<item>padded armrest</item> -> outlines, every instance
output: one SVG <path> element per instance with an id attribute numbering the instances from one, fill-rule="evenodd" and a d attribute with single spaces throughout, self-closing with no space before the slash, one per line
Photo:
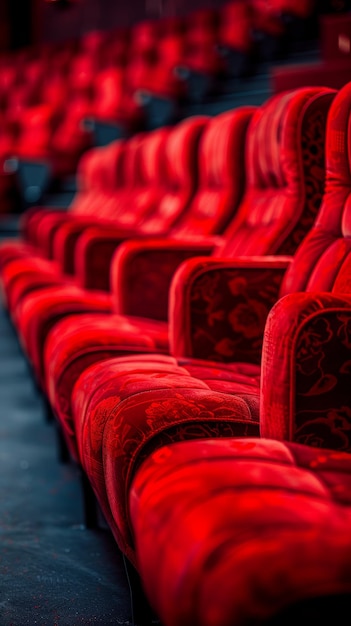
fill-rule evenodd
<path id="1" fill-rule="evenodd" d="M 39 217 L 36 227 L 36 232 L 34 233 L 36 246 L 42 255 L 47 258 L 53 260 L 53 243 L 56 232 L 60 225 L 75 219 L 75 217 L 65 211 L 56 211 L 54 212 L 48 212 L 40 219 Z"/>
<path id="2" fill-rule="evenodd" d="M 174 274 L 179 265 L 187 258 L 202 255 L 211 254 L 220 239 L 216 237 L 192 238 L 191 240 L 160 237 L 159 239 L 129 240 L 120 246 L 113 259 L 111 267 L 111 287 L 115 310 L 120 314 L 141 316 L 159 320 L 168 320 L 168 299 L 169 287 Z"/>
<path id="3" fill-rule="evenodd" d="M 86 289 L 110 290 L 110 273 L 111 263 L 113 256 L 120 244 L 131 238 L 135 238 L 137 234 L 135 230 L 130 230 L 120 227 L 116 228 L 113 224 L 109 225 L 103 224 L 95 224 L 95 226 L 87 229 L 83 232 L 77 241 L 74 260 L 74 273 L 77 278 L 80 285 Z"/>
<path id="4" fill-rule="evenodd" d="M 43 207 L 35 206 L 27 209 L 22 215 L 20 219 L 20 235 L 23 240 L 37 246 L 39 245 L 38 233 L 39 225 L 43 224 L 47 219 L 53 222 L 56 220 L 60 221 L 68 216 L 67 211 L 59 208 Z"/>
<path id="5" fill-rule="evenodd" d="M 129 234 L 130 236 L 135 233 L 127 233 L 123 235 L 124 231 L 114 226 L 113 223 L 108 223 L 94 216 L 78 216 L 76 219 L 68 221 L 60 225 L 55 234 L 53 242 L 53 258 L 58 262 L 61 267 L 63 272 L 71 275 L 75 274 L 76 268 L 76 257 L 78 257 L 84 252 L 76 251 L 80 238 L 84 236 L 89 229 L 88 238 L 94 241 L 104 241 L 108 242 L 109 238 L 116 239 L 115 246 Z M 92 254 L 91 249 L 88 254 Z"/>
<path id="6" fill-rule="evenodd" d="M 262 436 L 284 440 L 293 440 L 300 443 L 312 443 L 316 446 L 351 451 L 350 370 L 351 324 L 351 297 L 321 293 L 305 293 L 299 292 L 282 297 L 272 309 L 267 319 L 262 356 L 262 388 L 260 413 Z"/>
<path id="7" fill-rule="evenodd" d="M 291 257 L 239 257 L 232 259 L 193 259 L 183 263 L 174 277 L 170 292 L 169 308 L 170 336 L 170 350 L 175 357 L 191 357 L 227 362 L 240 361 L 260 364 L 263 335 L 266 319 L 269 311 L 278 298 L 281 282 L 287 268 L 291 262 Z"/>
<path id="8" fill-rule="evenodd" d="M 21 237 L 25 240 L 27 240 L 29 236 L 29 232 L 31 225 L 33 219 L 33 223 L 37 220 L 39 215 L 47 212 L 50 209 L 37 206 L 31 206 L 33 207 L 28 207 L 26 211 L 22 213 L 19 219 L 19 232 Z"/>

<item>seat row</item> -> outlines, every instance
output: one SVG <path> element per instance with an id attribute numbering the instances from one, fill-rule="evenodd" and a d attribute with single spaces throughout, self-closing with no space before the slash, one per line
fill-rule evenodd
<path id="1" fill-rule="evenodd" d="M 180 119 L 179 103 L 203 100 L 224 77 L 240 75 L 252 68 L 255 59 L 264 57 L 264 49 L 281 45 L 293 38 L 293 29 L 287 34 L 288 18 L 307 24 L 316 14 L 315 0 L 301 0 L 298 4 L 283 0 L 267 3 L 255 0 L 233 0 L 216 9 L 193 10 L 182 16 L 141 21 L 128 28 L 87 33 L 75 41 L 39 47 L 4 56 L 1 61 L 0 94 L 0 158 L 4 191 L 13 185 L 11 158 L 43 160 L 48 166 L 50 179 L 56 180 L 75 173 L 79 158 L 89 146 L 145 129 L 151 129 Z"/>
<path id="2" fill-rule="evenodd" d="M 339 621 L 350 604 L 351 559 L 350 522 L 351 485 L 350 428 L 350 218 L 349 211 L 351 82 L 338 91 L 321 87 L 307 87 L 275 95 L 258 108 L 245 107 L 211 118 L 194 116 L 168 129 L 160 129 L 87 152 L 80 164 L 80 189 L 68 213 L 35 208 L 23 216 L 21 236 L 0 245 L 0 274 L 4 300 L 36 381 L 59 428 L 70 459 L 79 466 L 126 561 L 128 572 L 137 572 L 148 600 L 164 626 L 305 623 L 328 616 Z M 142 198 L 155 197 L 151 184 L 137 188 L 147 167 L 160 174 L 159 187 L 167 180 L 162 165 L 173 183 L 167 202 L 162 204 L 166 194 L 149 206 L 151 224 L 159 226 L 161 214 L 166 218 L 162 229 L 144 229 L 142 220 L 131 225 L 129 212 L 137 211 Z M 190 178 L 193 182 L 177 229 L 166 220 L 185 198 Z M 110 282 L 99 283 L 105 270 Z M 117 202 L 118 212 L 106 214 Z"/>

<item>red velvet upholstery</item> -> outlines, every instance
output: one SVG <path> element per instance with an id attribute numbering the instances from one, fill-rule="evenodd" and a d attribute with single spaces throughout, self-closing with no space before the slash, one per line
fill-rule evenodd
<path id="1" fill-rule="evenodd" d="M 181 123 L 171 131 L 163 129 L 150 133 L 144 141 L 143 175 L 150 187 L 145 189 L 136 186 L 134 179 L 132 193 L 129 189 L 125 202 L 132 210 L 124 210 L 120 217 L 120 225 L 139 228 L 140 232 L 166 230 L 173 224 L 172 233 L 187 236 L 200 233 L 207 234 L 223 230 L 237 209 L 244 190 L 244 165 L 240 156 L 244 145 L 248 125 L 255 107 L 243 107 L 236 110 L 224 113 L 213 118 L 195 117 Z M 117 239 L 110 228 L 104 231 L 88 230 L 77 247 L 76 275 L 81 285 L 95 289 L 107 288 L 107 282 L 103 283 L 102 260 L 112 253 L 123 233 L 117 231 Z M 45 266 L 45 261 L 26 260 L 8 263 L 2 272 L 3 283 L 7 289 L 9 306 L 15 319 L 16 305 L 36 287 L 46 287 L 61 283 L 63 278 Z M 24 341 L 31 346 L 41 323 L 41 309 L 44 316 L 53 315 L 55 298 L 62 312 L 62 293 L 51 290 L 48 295 L 44 294 L 24 306 L 34 308 L 29 317 L 23 316 L 21 335 L 32 335 Z M 54 250 L 59 249 L 61 233 L 65 236 L 71 227 L 71 222 L 61 225 L 55 235 Z M 201 253 L 207 252 L 214 243 L 205 241 L 197 250 Z M 161 140 L 167 134 L 166 155 L 163 159 Z M 164 161 L 169 171 L 164 171 L 160 166 Z M 71 311 L 72 301 L 67 306 L 67 314 Z M 63 241 L 63 249 L 69 241 L 67 237 Z M 232 169 L 239 175 L 234 178 L 231 174 Z"/>
<path id="2" fill-rule="evenodd" d="M 51 246 L 50 241 L 55 228 L 62 222 L 74 216 L 95 214 L 98 204 L 101 200 L 101 193 L 106 191 L 102 188 L 108 182 L 117 188 L 124 183 L 123 170 L 123 157 L 125 145 L 123 141 L 119 140 L 105 147 L 91 149 L 84 154 L 79 163 L 76 177 L 78 189 L 67 211 L 57 210 L 47 207 L 34 207 L 27 210 L 20 218 L 20 234 L 19 238 L 2 241 L 0 247 L 0 269 L 2 270 L 8 262 L 21 257 L 36 254 L 47 256 L 51 256 Z M 42 233 L 39 237 L 39 227 Z M 50 242 L 45 241 L 46 236 Z"/>
<path id="3" fill-rule="evenodd" d="M 130 134 L 142 128 L 144 124 L 142 108 L 134 97 L 126 83 L 126 74 L 124 66 L 117 66 L 109 67 L 100 70 L 98 74 L 94 79 L 94 92 L 90 114 L 94 118 L 101 121 L 121 124 L 126 132 Z"/>
<path id="4" fill-rule="evenodd" d="M 174 440 L 205 438 L 213 436 L 229 437 L 258 435 L 257 407 L 251 402 L 252 390 L 247 383 L 242 397 L 233 399 L 231 395 L 212 391 L 216 386 L 215 379 L 221 377 L 221 368 L 211 372 L 201 380 L 191 375 L 187 370 L 177 365 L 172 357 L 145 354 L 137 357 L 121 357 L 100 362 L 85 371 L 77 381 L 73 396 L 73 409 L 74 421 L 65 425 L 65 432 L 70 432 L 70 448 L 74 450 L 97 496 L 104 514 L 122 551 L 133 561 L 133 542 L 126 513 L 128 506 L 128 493 L 131 479 L 142 461 L 155 449 Z M 105 466 L 108 457 L 110 465 L 105 475 Z M 114 477 L 109 471 L 114 464 Z M 113 497 L 108 497 L 108 491 L 113 492 Z"/>
<path id="5" fill-rule="evenodd" d="M 239 223 L 244 226 L 231 234 L 234 251 L 238 250 L 235 245 L 236 237 L 243 242 L 244 252 L 249 251 L 244 235 L 248 233 L 252 252 L 261 245 L 260 251 L 269 254 L 271 247 L 275 251 L 293 248 L 302 235 L 302 224 L 307 216 L 305 228 L 309 225 L 321 199 L 324 186 L 324 129 L 327 111 L 334 96 L 332 92 L 308 90 L 269 103 L 255 114 L 250 125 L 247 143 L 247 155 L 250 174 L 247 188 L 238 213 L 245 213 L 249 223 L 251 212 L 256 216 L 251 229 L 241 216 Z M 114 310 L 140 329 L 143 334 L 151 320 L 154 333 L 156 320 L 160 320 L 160 329 L 164 334 L 164 322 L 167 318 L 168 289 L 172 276 L 178 265 L 188 254 L 194 254 L 196 249 L 193 243 L 168 239 L 167 241 L 131 242 L 122 245 L 114 258 L 112 270 Z M 111 356 L 124 352 L 125 343 L 130 339 L 119 314 L 103 322 L 100 316 L 89 315 L 57 322 L 46 343 L 43 364 L 51 403 L 65 430 L 72 433 L 71 392 L 74 381 L 85 366 L 106 357 L 106 343 Z M 267 292 L 264 307 L 265 314 L 275 301 L 279 287 L 279 279 L 274 278 Z M 268 229 L 267 220 L 275 223 L 275 210 L 284 240 L 280 234 L 276 241 L 263 237 Z M 297 128 L 306 133 L 304 142 L 307 185 L 307 199 L 305 178 L 301 179 L 301 138 L 297 134 Z M 243 367 L 242 380 L 249 371 L 256 390 L 259 371 L 257 359 L 252 361 L 254 366 Z M 273 155 L 277 158 L 275 164 L 283 185 L 280 197 L 276 178 L 272 175 L 271 160 Z M 211 321 L 207 335 L 211 337 L 212 326 L 221 326 L 221 315 Z M 212 300 L 213 286 L 204 295 L 209 304 L 217 304 Z M 279 262 L 280 280 L 285 270 L 287 260 Z M 303 218 L 297 225 L 293 222 L 298 210 Z M 278 136 L 274 129 L 279 123 L 276 114 L 283 130 Z M 281 212 L 281 205 L 286 197 L 285 212 Z M 258 150 L 259 138 L 261 138 L 261 159 Z M 80 333 L 79 323 L 87 325 Z M 308 136 L 313 136 L 312 144 L 308 143 Z M 310 144 L 314 156 L 307 150 Z M 106 324 L 106 330 L 102 331 L 102 324 Z M 162 351 L 169 347 L 163 343 Z M 258 239 L 254 240 L 255 227 Z M 282 150 L 280 159 L 278 145 Z M 217 263 L 213 257 L 209 262 Z M 183 321 L 184 315 L 177 313 Z M 209 372 L 203 368 L 204 376 Z M 290 195 L 294 202 L 290 205 Z M 95 318 L 97 323 L 94 331 Z"/>
<path id="6" fill-rule="evenodd" d="M 171 353 L 177 357 L 207 358 L 230 362 L 232 369 L 237 361 L 241 372 L 242 362 L 261 364 L 260 420 L 262 435 L 350 451 L 349 425 L 350 407 L 348 384 L 349 359 L 350 289 L 350 226 L 348 197 L 350 184 L 348 123 L 351 83 L 339 91 L 332 105 L 328 121 L 326 145 L 327 165 L 326 189 L 322 206 L 314 226 L 301 245 L 282 277 L 282 265 L 278 268 L 277 259 L 249 259 L 223 263 L 206 260 L 190 261 L 179 270 L 171 293 L 170 330 Z"/>
<path id="7" fill-rule="evenodd" d="M 151 133 L 150 153 L 146 152 L 144 157 L 153 159 L 146 169 L 152 168 L 153 177 L 157 179 L 157 192 L 146 196 L 143 188 L 139 189 L 141 202 L 134 196 L 130 199 L 130 188 L 125 201 L 128 209 L 128 202 L 132 200 L 141 218 L 143 211 L 145 223 L 148 217 L 147 212 L 153 209 L 151 219 L 163 232 L 185 212 L 197 188 L 199 160 L 198 155 L 200 138 L 209 120 L 206 116 L 195 116 L 182 121 L 168 133 L 167 129 L 159 129 Z M 11 314 L 18 327 L 24 347 L 34 346 L 38 340 L 34 355 L 30 349 L 29 360 L 38 366 L 41 359 L 43 330 L 47 331 L 50 324 L 58 320 L 55 311 L 55 303 L 60 311 L 59 317 L 63 315 L 63 294 L 67 295 L 67 290 L 74 294 L 78 305 L 74 305 L 71 299 L 67 300 L 67 314 L 77 309 L 82 310 L 82 303 L 89 302 L 92 296 L 83 289 L 79 293 L 74 280 L 71 292 L 66 279 L 58 274 L 56 266 L 47 268 L 47 261 L 34 258 L 17 261 L 8 263 L 2 272 L 3 285 L 7 288 L 7 302 L 12 305 Z M 98 286 L 88 284 L 92 290 L 105 291 L 98 296 L 103 303 L 101 311 L 106 311 L 106 301 L 111 300 L 105 290 L 108 286 L 109 260 L 117 244 L 125 239 L 130 230 L 106 228 L 99 229 L 97 235 L 102 238 L 102 254 L 95 257 L 95 271 L 99 281 Z M 155 135 L 162 137 L 168 135 L 165 156 L 166 174 L 160 181 L 161 170 L 157 171 L 155 161 L 160 164 L 163 154 L 160 146 L 152 140 Z M 245 130 L 253 108 L 248 108 L 242 117 L 239 112 L 238 126 L 234 125 L 234 131 L 243 123 Z M 63 223 L 55 234 L 54 251 L 62 230 L 72 233 L 71 223 Z M 68 254 L 72 254 L 72 242 L 67 236 L 64 245 Z M 61 270 L 69 271 L 66 265 L 66 254 L 61 265 Z M 105 273 L 101 279 L 101 260 L 105 261 Z M 238 136 L 239 143 L 244 140 L 245 132 Z M 48 287 L 60 283 L 64 285 L 56 289 Z M 201 246 L 202 252 L 206 252 L 208 248 L 208 244 Z M 235 187 L 235 191 L 242 188 L 242 181 Z M 229 212 L 233 207 L 227 205 L 224 210 Z M 138 225 L 141 234 L 143 227 L 142 223 Z M 212 223 L 217 225 L 217 215 Z M 133 221 L 139 216 L 134 213 Z M 136 227 L 132 234 L 138 234 Z M 112 247 L 108 240 L 112 237 Z M 149 207 L 145 200 L 151 203 Z"/>
<path id="8" fill-rule="evenodd" d="M 250 3 L 243 0 L 235 0 L 232 2 L 228 2 L 222 5 L 219 9 L 218 39 L 220 45 L 226 45 L 231 48 L 249 54 L 253 45 L 252 36 L 252 12 Z"/>
<path id="9" fill-rule="evenodd" d="M 143 212 L 151 210 L 164 190 L 160 183 L 163 171 L 161 164 L 164 159 L 164 146 L 171 129 L 163 128 L 146 135 L 135 135 L 127 141 L 117 141 L 103 148 L 97 148 L 84 155 L 78 174 L 78 181 L 80 188 L 68 212 L 39 209 L 33 210 L 23 222 L 22 230 L 24 238 L 32 240 L 30 246 L 21 240 L 5 242 L 0 246 L 0 258 L 2 262 L 2 282 L 8 308 L 13 312 L 20 298 L 30 290 L 46 285 L 53 285 L 68 281 L 69 275 L 73 276 L 72 260 L 75 239 L 85 228 L 107 221 L 125 227 L 133 224 Z M 55 260 L 55 263 L 48 262 L 41 257 Z M 17 256 L 18 262 L 12 262 Z"/>
<path id="10" fill-rule="evenodd" d="M 0 160 L 12 154 L 32 159 L 43 158 L 49 163 L 55 177 L 74 173 L 81 156 L 92 144 L 92 134 L 82 122 L 86 117 L 94 117 L 120 124 L 133 132 L 140 130 L 146 122 L 143 100 L 146 91 L 160 99 L 180 100 L 191 93 L 191 75 L 195 76 L 195 85 L 200 83 L 200 96 L 216 85 L 215 79 L 229 69 L 230 73 L 242 74 L 242 59 L 249 56 L 255 44 L 253 29 L 275 35 L 286 34 L 280 15 L 296 15 L 302 20 L 307 19 L 314 3 L 309 0 L 293 3 L 289 0 L 265 3 L 261 0 L 235 1 L 221 7 L 190 10 L 181 17 L 153 19 L 122 29 L 116 29 L 105 33 L 97 31 L 83 35 L 77 40 L 60 44 L 46 44 L 35 50 L 25 49 L 2 59 L 1 66 L 0 102 L 2 114 L 0 124 Z M 8 177 L 3 183 L 5 193 L 9 182 Z"/>
<path id="11" fill-rule="evenodd" d="M 351 518 L 351 455 L 330 450 L 322 451 L 293 443 L 253 438 L 221 439 L 214 440 L 185 442 L 166 446 L 150 455 L 137 472 L 130 491 L 130 522 L 136 546 L 137 563 L 148 598 L 164 626 L 210 626 L 282 624 L 343 623 L 351 597 L 351 542 L 349 530 Z M 113 458 L 104 457 L 112 465 L 107 473 L 111 475 Z"/>
<path id="12" fill-rule="evenodd" d="M 126 145 L 122 140 L 101 148 L 97 148 L 86 153 L 83 158 L 77 175 L 78 189 L 68 211 L 36 207 L 22 215 L 20 238 L 5 240 L 0 246 L 0 260 L 2 287 L 7 306 L 11 312 L 20 295 L 33 288 L 46 285 L 61 284 L 68 279 L 62 274 L 62 268 L 48 260 L 53 257 L 53 244 L 54 236 L 60 225 L 70 222 L 79 223 L 81 226 L 96 223 L 96 212 L 102 220 L 106 207 L 110 207 L 112 199 L 116 200 L 124 191 L 123 163 L 125 159 Z"/>
<path id="13" fill-rule="evenodd" d="M 182 439 L 229 437 L 232 428 L 235 436 L 260 434 L 266 438 L 264 454 L 269 458 L 269 439 L 308 443 L 316 447 L 350 453 L 350 395 L 349 391 L 351 298 L 350 291 L 349 149 L 350 83 L 339 92 L 332 103 L 328 117 L 326 141 L 326 187 L 322 205 L 314 225 L 293 257 L 252 257 L 232 259 L 191 259 L 182 264 L 172 282 L 170 297 L 170 333 L 172 357 L 148 356 L 108 359 L 92 365 L 80 374 L 71 395 L 73 418 L 64 424 L 65 428 L 71 426 L 70 437 L 76 441 L 79 457 L 120 546 L 130 559 L 134 560 L 133 533 L 128 521 L 126 498 L 131 481 L 145 458 L 165 444 Z M 325 458 L 329 453 L 315 453 L 306 448 L 307 460 L 312 455 L 313 463 Z M 260 473 L 252 472 L 263 495 Z M 151 546 L 143 536 L 143 548 L 147 554 Z M 273 460 L 275 447 L 284 452 L 284 447 L 272 442 Z M 295 486 L 295 471 L 286 474 Z M 170 533 L 176 532 L 176 522 L 170 526 Z M 59 332 L 60 322 L 52 333 Z M 65 419 L 70 415 L 64 406 Z M 339 455 L 334 452 L 330 462 Z M 64 404 L 64 393 L 59 400 Z"/>

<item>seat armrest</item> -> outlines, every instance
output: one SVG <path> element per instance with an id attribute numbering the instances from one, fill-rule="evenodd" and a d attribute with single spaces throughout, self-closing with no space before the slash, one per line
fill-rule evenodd
<path id="1" fill-rule="evenodd" d="M 170 350 L 175 357 L 191 357 L 226 362 L 242 361 L 260 364 L 263 335 L 266 319 L 269 311 L 278 298 L 281 282 L 288 266 L 291 262 L 291 257 L 273 256 L 262 257 L 212 258 L 194 259 L 184 262 L 176 273 L 171 285 L 169 303 L 170 339 Z"/>
<path id="2" fill-rule="evenodd" d="M 138 235 L 136 231 L 121 227 L 115 227 L 114 225 L 96 224 L 95 226 L 86 229 L 77 240 L 77 244 L 74 254 L 74 273 L 79 283 L 83 288 L 110 291 L 110 278 L 111 264 L 114 254 L 120 245 L 127 240 L 138 236 L 142 239 L 143 235 Z"/>
<path id="3" fill-rule="evenodd" d="M 282 297 L 272 309 L 267 320 L 263 345 L 262 360 L 262 389 L 260 415 L 262 436 L 283 440 L 291 440 L 324 448 L 347 451 L 351 450 L 350 358 L 351 338 L 351 296 L 335 295 L 328 293 L 311 293 L 299 292 Z"/>
<path id="4" fill-rule="evenodd" d="M 32 220 L 34 224 L 38 219 L 42 215 L 51 210 L 46 207 L 39 206 L 28 207 L 26 211 L 21 214 L 19 218 L 19 234 L 23 240 L 31 242 L 31 235 L 30 233 Z"/>
<path id="5" fill-rule="evenodd" d="M 160 237 L 151 239 L 137 240 L 130 240 L 121 245 L 114 256 L 111 267 L 111 286 L 115 309 L 119 314 L 141 316 L 164 321 L 168 319 L 168 297 L 170 284 L 174 274 L 180 264 L 187 258 L 197 256 L 210 255 L 218 243 L 219 238 L 215 237 L 193 238 L 191 240 Z"/>
<path id="6" fill-rule="evenodd" d="M 38 222 L 36 228 L 36 240 L 37 246 L 43 257 L 54 260 L 53 248 L 54 238 L 58 228 L 63 224 L 74 220 L 77 218 L 69 212 L 65 211 L 55 211 L 51 213 L 47 212 Z"/>
<path id="7" fill-rule="evenodd" d="M 116 243 L 122 240 L 128 235 L 131 236 L 134 232 L 131 233 L 123 230 L 115 227 L 113 223 L 106 222 L 93 216 L 78 216 L 76 219 L 68 221 L 60 225 L 55 234 L 53 244 L 53 257 L 61 267 L 63 272 L 70 275 L 76 275 L 76 259 L 82 252 L 76 252 L 80 239 L 86 235 L 89 230 L 87 238 L 93 241 L 106 241 L 106 246 L 109 239 L 116 239 Z"/>
<path id="8" fill-rule="evenodd" d="M 69 212 L 65 209 L 38 206 L 27 209 L 22 215 L 20 219 L 20 235 L 22 239 L 37 247 L 39 251 L 42 251 L 43 255 L 46 255 L 46 250 L 50 248 L 46 243 L 46 230 L 50 230 L 49 226 L 45 227 L 45 224 L 49 224 L 52 228 L 55 223 L 59 223 L 65 219 L 69 219 Z"/>

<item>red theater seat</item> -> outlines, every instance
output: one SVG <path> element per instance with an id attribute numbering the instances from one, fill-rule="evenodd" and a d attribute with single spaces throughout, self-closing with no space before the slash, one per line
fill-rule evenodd
<path id="1" fill-rule="evenodd" d="M 255 444 L 273 470 L 276 450 L 283 461 L 296 449 L 287 442 L 320 448 L 317 454 L 305 448 L 306 460 L 311 462 L 311 471 L 326 463 L 325 483 L 329 482 L 329 468 L 351 450 L 350 429 L 349 359 L 351 307 L 350 282 L 351 259 L 349 205 L 350 172 L 348 147 L 351 82 L 337 94 L 330 108 L 326 138 L 326 188 L 322 205 L 314 224 L 293 257 L 278 257 L 187 260 L 173 279 L 170 298 L 170 340 L 173 357 L 145 356 L 110 359 L 91 366 L 80 375 L 72 394 L 71 438 L 76 441 L 80 460 L 90 480 L 120 547 L 136 563 L 126 497 L 132 481 L 146 457 L 160 449 L 165 444 L 186 439 L 261 435 L 265 442 Z M 264 498 L 265 475 L 257 469 L 250 477 Z M 307 480 L 309 475 L 292 469 L 287 471 L 288 481 L 300 491 L 295 479 Z M 297 582 L 294 567 L 294 553 L 289 551 L 286 567 L 294 572 L 292 590 Z M 346 482 L 341 479 L 339 495 L 343 498 L 351 481 L 345 473 Z M 323 544 L 313 538 L 320 560 L 323 554 Z M 227 447 L 245 447 L 245 441 L 237 444 L 228 440 Z M 312 583 L 319 581 L 317 567 L 312 573 Z M 250 440 L 243 455 L 250 459 Z M 329 577 L 327 561 L 321 576 Z M 231 600 L 227 597 L 224 604 L 219 600 L 218 611 Z M 298 456 L 295 465 L 303 465 L 303 456 Z M 323 530 L 326 542 L 329 530 L 327 523 Z M 307 487 L 306 498 L 315 497 Z M 146 478 L 141 470 L 139 486 Z M 315 592 L 313 583 L 306 596 Z M 253 514 L 252 523 L 260 521 Z M 178 530 L 171 523 L 170 532 Z M 218 473 L 218 481 L 223 474 L 222 468 Z M 343 591 L 338 582 L 336 592 Z M 341 551 L 336 560 L 341 564 Z M 280 549 L 284 549 L 283 533 Z M 266 519 L 263 506 L 260 514 Z M 145 552 L 151 547 L 145 542 Z"/>
<path id="2" fill-rule="evenodd" d="M 203 116 L 194 116 L 181 122 L 173 129 L 161 128 L 151 132 L 142 137 L 134 136 L 126 142 L 126 155 L 125 184 L 116 197 L 115 191 L 111 190 L 110 199 L 99 211 L 99 218 L 88 215 L 58 220 L 54 216 L 54 228 L 51 227 L 51 214 L 38 224 L 39 249 L 44 252 L 45 259 L 26 255 L 18 261 L 8 262 L 2 270 L 2 280 L 8 306 L 12 316 L 16 315 L 15 310 L 23 296 L 43 285 L 52 285 L 72 283 L 93 289 L 109 289 L 109 268 L 110 258 L 116 246 L 128 236 L 146 234 L 150 229 L 155 234 L 165 234 L 189 206 L 198 183 L 198 147 L 200 136 L 210 118 Z M 75 249 L 81 236 L 88 227 L 95 226 L 94 241 L 98 250 L 88 257 L 89 269 L 84 268 L 80 275 L 74 265 L 75 257 L 80 266 L 79 250 L 75 256 Z M 5 244 L 2 250 L 5 256 L 14 249 L 11 241 L 9 246 Z M 212 220 L 215 226 L 222 215 Z M 245 114 L 242 118 L 246 124 Z"/>
<path id="3" fill-rule="evenodd" d="M 242 201 L 222 243 L 214 250 L 209 262 L 216 263 L 217 256 L 230 255 L 257 253 L 265 254 L 293 252 L 312 223 L 321 200 L 324 187 L 324 135 L 327 112 L 335 93 L 328 90 L 312 90 L 298 91 L 270 101 L 254 114 L 249 128 L 246 146 L 248 181 Z M 188 240 L 131 241 L 122 245 L 114 258 L 111 270 L 115 316 L 86 315 L 55 322 L 55 327 L 47 340 L 42 366 L 46 376 L 46 387 L 52 406 L 74 451 L 74 443 L 71 407 L 71 389 L 78 375 L 90 364 L 111 355 L 138 351 L 135 338 L 141 335 L 140 352 L 150 351 L 151 340 L 164 352 L 170 348 L 165 340 L 167 325 L 168 288 L 174 272 L 181 261 L 189 255 L 194 256 L 206 242 L 196 244 Z M 211 385 L 227 385 L 230 377 L 214 365 L 209 372 L 205 364 L 198 364 L 204 375 L 212 379 Z M 251 368 L 252 380 L 246 389 L 256 386 L 258 366 L 254 365 L 243 369 L 243 381 Z M 272 304 L 279 285 L 272 274 L 272 284 L 266 298 Z M 213 284 L 209 290 L 204 292 L 210 306 L 212 302 Z M 280 264 L 280 276 L 284 273 L 286 261 Z M 31 310 L 32 337 L 35 317 Z M 221 325 L 221 320 L 214 317 L 211 323 Z M 45 306 L 50 306 L 47 296 L 43 296 L 46 300 Z M 149 338 L 146 351 L 145 336 Z M 160 334 L 157 341 L 157 327 Z"/>
<path id="4" fill-rule="evenodd" d="M 100 70 L 94 79 L 92 104 L 90 114 L 94 122 L 98 121 L 108 123 L 119 125 L 119 132 L 124 135 L 130 135 L 145 127 L 142 108 L 134 97 L 134 92 L 130 90 L 130 86 L 127 83 L 126 72 L 124 66 L 108 67 Z"/>
<path id="5" fill-rule="evenodd" d="M 153 232 L 159 232 L 174 223 L 172 232 L 174 240 L 178 233 L 178 240 L 198 238 L 198 233 L 210 234 L 225 228 L 240 203 L 244 189 L 244 164 L 241 157 L 248 125 L 255 109 L 251 107 L 244 107 L 206 121 L 202 118 L 201 142 L 197 149 L 194 132 L 200 132 L 200 118 L 196 118 L 192 121 L 182 123 L 183 132 L 178 128 L 173 131 L 167 144 L 169 171 L 171 184 L 168 193 L 163 193 L 159 203 L 149 217 L 140 227 L 146 236 L 151 224 Z M 54 324 L 57 320 L 57 314 L 61 315 L 84 310 L 86 299 L 92 297 L 84 291 L 80 298 L 75 289 L 67 301 L 68 292 L 52 289 L 36 295 L 26 297 L 18 308 L 24 313 L 23 320 L 24 326 L 19 322 L 18 328 L 22 327 L 21 335 L 27 337 L 31 345 L 29 352 L 37 344 L 39 352 L 34 348 L 41 362 L 43 344 L 37 333 L 41 329 L 47 334 L 47 319 L 42 326 L 41 317 L 46 318 L 48 314 Z M 110 240 L 116 247 L 116 239 L 111 232 L 106 233 L 95 230 L 86 232 L 77 248 L 86 261 L 83 271 L 90 281 L 86 286 L 91 287 L 92 276 L 97 275 L 100 280 L 97 263 Z M 157 328 L 161 331 L 162 344 L 155 343 L 153 348 L 165 345 L 163 325 L 146 319 L 145 328 L 149 327 L 154 336 Z M 196 251 L 206 253 L 213 247 L 214 239 L 201 239 Z M 101 250 L 100 254 L 92 254 L 91 247 Z M 237 171 L 237 177 L 232 177 L 232 171 Z M 182 155 L 180 160 L 175 158 L 178 153 Z M 200 165 L 200 182 L 197 172 Z M 33 329 L 32 322 L 37 326 L 37 331 Z M 218 152 L 219 145 L 224 149 Z M 128 321 L 127 327 L 133 329 Z M 192 127 L 192 139 L 189 133 Z M 5 270 L 11 269 L 11 263 Z M 28 313 L 24 312 L 28 307 Z"/>
<path id="6" fill-rule="evenodd" d="M 147 54 L 134 56 L 128 66 L 128 74 L 138 98 L 169 100 L 178 102 L 201 101 L 212 92 L 216 90 L 218 80 L 225 75 L 240 75 L 242 71 L 253 43 L 252 33 L 251 10 L 247 2 L 233 2 L 223 10 L 210 8 L 194 10 L 183 16 L 180 28 L 169 27 L 169 22 L 163 19 L 158 24 L 158 28 L 154 34 L 154 44 Z"/>
<path id="7" fill-rule="evenodd" d="M 289 0 L 272 0 L 268 2 L 265 0 L 250 0 L 253 18 L 253 35 L 255 43 L 256 52 L 259 57 L 274 60 L 281 54 L 285 55 L 292 43 L 300 39 L 308 39 L 311 35 L 311 28 L 315 36 L 317 24 L 317 2 L 314 0 L 300 0 L 296 2 Z"/>
<path id="8" fill-rule="evenodd" d="M 52 256 L 51 243 L 55 231 L 61 223 L 78 217 L 99 216 L 103 210 L 102 195 L 106 198 L 108 192 L 115 192 L 116 196 L 124 184 L 124 162 L 127 146 L 125 142 L 121 140 L 107 146 L 91 149 L 84 154 L 79 163 L 76 178 L 78 189 L 67 211 L 57 211 L 51 208 L 35 207 L 26 211 L 21 218 L 20 227 L 20 237 L 15 244 L 20 248 L 26 248 L 26 242 L 31 245 L 30 253 L 50 257 Z M 2 244 L 0 254 L 2 259 L 6 244 Z M 3 263 L 7 262 L 4 257 Z"/>
<path id="9" fill-rule="evenodd" d="M 43 260 L 52 258 L 52 242 L 56 231 L 61 224 L 72 220 L 91 224 L 93 216 L 95 224 L 98 215 L 103 211 L 108 195 L 117 198 L 124 188 L 124 167 L 123 162 L 125 158 L 126 146 L 123 141 L 118 141 L 103 148 L 96 148 L 87 152 L 81 159 L 77 174 L 77 184 L 78 190 L 67 211 L 50 207 L 34 207 L 28 210 L 21 216 L 20 225 L 20 236 L 15 239 L 3 240 L 0 246 L 0 264 L 1 272 L 5 271 L 6 266 L 13 261 L 22 259 L 22 270 L 29 270 L 30 259 L 35 258 L 40 265 Z M 20 266 L 15 274 L 20 274 Z M 5 297 L 8 289 L 4 289 Z"/>
<path id="10" fill-rule="evenodd" d="M 254 45 L 252 30 L 253 30 L 253 12 L 250 3 L 245 0 L 235 0 L 231 2 L 224 3 L 219 9 L 218 30 L 218 47 L 224 61 L 225 71 L 228 75 L 237 76 L 245 74 L 251 67 L 253 61 Z"/>
<path id="11" fill-rule="evenodd" d="M 218 439 L 177 443 L 159 449 L 150 455 L 136 474 L 130 492 L 130 522 L 136 547 L 137 563 L 148 599 L 164 626 L 190 626 L 196 623 L 205 626 L 293 624 L 299 623 L 305 625 L 328 620 L 342 624 L 351 600 L 351 543 L 349 529 L 351 521 L 351 455 L 330 449 L 323 451 L 294 443 L 254 438 Z"/>

